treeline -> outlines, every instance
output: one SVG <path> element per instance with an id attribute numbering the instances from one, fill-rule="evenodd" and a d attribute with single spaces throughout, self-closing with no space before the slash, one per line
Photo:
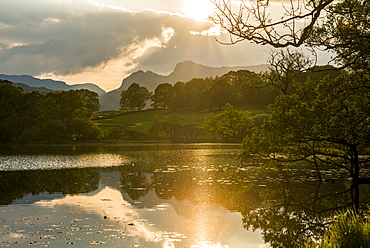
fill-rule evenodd
<path id="1" fill-rule="evenodd" d="M 137 83 L 132 83 L 127 90 L 121 92 L 120 106 L 122 110 L 139 111 L 149 106 L 155 109 L 169 109 L 176 110 L 183 109 L 206 110 L 221 109 L 228 103 L 235 106 L 242 106 L 250 108 L 263 108 L 274 102 L 277 96 L 284 94 L 292 94 L 296 92 L 293 82 L 302 82 L 306 81 L 310 78 L 315 79 L 327 76 L 334 77 L 338 75 L 338 71 L 332 66 L 316 66 L 302 71 L 301 68 L 289 68 L 283 76 L 281 67 L 291 67 L 291 65 L 280 65 L 278 63 L 270 65 L 270 71 L 261 73 L 257 73 L 246 70 L 232 71 L 219 77 L 212 78 L 194 78 L 187 82 L 178 82 L 173 85 L 166 83 L 159 84 L 153 93 Z M 295 63 L 291 60 L 290 63 Z M 298 60 L 302 58 L 295 58 Z"/>
<path id="2" fill-rule="evenodd" d="M 0 80 L 0 143 L 4 144 L 15 143 L 59 143 L 78 140 L 84 141 L 100 139 L 103 135 L 102 131 L 99 129 L 91 119 L 94 111 L 98 111 L 100 107 L 98 94 L 85 89 L 65 91 L 54 91 L 47 94 L 42 94 L 36 91 L 32 92 L 24 92 L 21 88 L 14 86 L 11 82 L 4 80 Z"/>
<path id="3" fill-rule="evenodd" d="M 271 88 L 267 87 L 251 87 L 251 85 L 261 80 L 261 75 L 247 70 L 240 70 L 238 71 L 232 71 L 222 76 L 213 78 L 195 78 L 187 82 L 178 82 L 173 85 L 166 83 L 159 84 L 156 88 L 154 92 L 150 92 L 145 88 L 136 83 L 131 84 L 128 89 L 122 92 L 120 103 L 121 109 L 132 110 L 141 110 L 149 105 L 155 109 L 193 109 L 197 110 L 202 109 L 221 109 L 227 103 L 235 105 L 244 105 L 256 107 L 266 106 L 273 101 L 275 95 Z"/>

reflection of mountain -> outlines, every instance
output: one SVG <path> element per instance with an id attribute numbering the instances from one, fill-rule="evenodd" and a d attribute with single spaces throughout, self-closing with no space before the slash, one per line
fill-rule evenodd
<path id="1" fill-rule="evenodd" d="M 99 184 L 99 175 L 96 171 L 96 169 L 89 168 L 87 169 L 76 169 L 54 170 L 23 171 L 0 171 L 0 205 L 5 205 L 12 204 L 14 200 L 22 198 L 30 194 L 35 195 L 40 195 L 40 197 L 40 198 L 49 197 L 48 195 L 41 195 L 44 191 L 50 194 L 58 193 L 59 194 L 70 194 L 87 193 L 96 190 Z M 18 200 L 21 202 L 24 200 Z"/>
<path id="2" fill-rule="evenodd" d="M 150 91 L 153 92 L 158 85 L 162 83 L 167 83 L 174 84 L 179 81 L 186 82 L 194 78 L 202 78 L 220 76 L 234 70 L 235 71 L 244 69 L 253 71 L 258 72 L 267 70 L 267 65 L 250 66 L 228 67 L 210 67 L 195 63 L 191 61 L 186 61 L 176 65 L 173 72 L 166 76 L 161 75 L 148 71 L 145 72 L 141 70 L 131 74 L 131 75 L 123 80 L 121 86 L 117 89 L 109 92 L 101 97 L 101 103 L 102 107 L 101 110 L 112 110 L 119 109 L 119 103 L 120 95 L 122 91 L 127 89 L 132 83 L 137 83 L 145 87 Z"/>
<path id="3" fill-rule="evenodd" d="M 44 193 L 36 194 L 38 195 L 32 194 L 25 195 L 21 198 L 17 199 L 12 202 L 12 205 L 25 204 L 32 204 L 39 201 L 45 201 L 62 198 L 65 197 L 65 194 L 51 194 L 43 192 Z"/>

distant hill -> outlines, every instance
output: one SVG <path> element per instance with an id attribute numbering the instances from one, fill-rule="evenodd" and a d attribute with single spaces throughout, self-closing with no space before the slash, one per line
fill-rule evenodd
<path id="1" fill-rule="evenodd" d="M 44 87 L 32 87 L 25 84 L 19 83 L 13 83 L 14 85 L 23 89 L 25 91 L 23 92 L 28 92 L 37 91 L 43 94 L 46 94 L 52 91 L 54 91 L 49 89 L 48 89 Z"/>
<path id="2" fill-rule="evenodd" d="M 27 75 L 10 75 L 0 74 L 0 79 L 7 80 L 17 84 L 21 84 L 36 88 L 45 88 L 51 90 L 62 90 L 83 89 L 87 89 L 96 92 L 100 96 L 105 94 L 106 92 L 98 86 L 94 84 L 88 83 L 84 84 L 68 85 L 64 82 L 62 81 L 58 81 L 50 79 L 41 79 L 37 78 Z M 17 86 L 24 88 L 24 89 L 28 87 L 20 85 Z"/>
<path id="3" fill-rule="evenodd" d="M 189 81 L 194 78 L 202 78 L 220 76 L 225 74 L 231 71 L 243 70 L 248 70 L 256 72 L 267 71 L 268 68 L 267 65 L 247 66 L 227 67 L 210 67 L 195 63 L 191 61 L 185 61 L 176 65 L 173 72 L 166 76 L 160 75 L 150 71 L 145 72 L 141 70 L 133 73 L 129 76 L 123 80 L 121 85 L 118 89 L 111 91 L 104 95 L 100 96 L 101 106 L 102 104 L 101 110 L 117 110 L 121 107 L 119 105 L 120 95 L 122 91 L 127 89 L 133 82 L 137 83 L 145 87 L 150 91 L 153 92 L 158 85 L 162 83 L 167 83 L 174 84 L 179 81 L 185 82 Z"/>

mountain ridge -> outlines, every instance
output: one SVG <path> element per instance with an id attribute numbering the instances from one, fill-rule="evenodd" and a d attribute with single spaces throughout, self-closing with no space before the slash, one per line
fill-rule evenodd
<path id="1" fill-rule="evenodd" d="M 106 94 L 106 91 L 105 91 L 95 84 L 89 83 L 70 85 L 69 85 L 63 81 L 61 81 L 50 79 L 41 79 L 28 75 L 10 75 L 0 74 L 0 79 L 7 80 L 14 83 L 15 84 L 21 84 L 17 86 L 27 89 L 24 85 L 35 88 L 45 88 L 49 90 L 62 90 L 83 89 L 87 89 L 96 92 L 100 96 Z"/>

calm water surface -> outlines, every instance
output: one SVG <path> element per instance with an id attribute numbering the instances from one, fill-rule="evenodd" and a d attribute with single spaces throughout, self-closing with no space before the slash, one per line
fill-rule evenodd
<path id="1" fill-rule="evenodd" d="M 32 245 L 44 247 L 94 247 L 98 245 L 109 247 L 251 247 L 266 247 L 258 230 L 254 232 L 243 228 L 241 213 L 222 205 L 222 198 L 227 195 L 218 195 L 210 185 L 214 183 L 213 174 L 225 169 L 233 173 L 239 164 L 239 159 L 235 157 L 239 147 L 234 145 L 198 145 L 142 146 L 118 147 L 51 147 L 15 148 L 3 149 L 0 158 L 1 195 L 0 220 L 0 246 L 25 247 Z M 237 185 L 225 176 L 223 185 Z"/>
<path id="2" fill-rule="evenodd" d="M 291 168 L 270 168 L 253 161 L 242 167 L 237 156 L 240 146 L 232 144 L 188 144 L 184 145 L 144 145 L 72 147 L 1 147 L 0 156 L 0 247 L 97 247 L 143 247 L 180 248 L 293 247 L 307 237 L 318 237 L 324 230 L 330 216 L 344 206 L 355 204 L 365 207 L 370 194 L 366 185 L 355 190 L 343 171 L 329 168 L 323 171 L 324 183 L 317 182 L 315 170 L 307 167 Z M 362 193 L 354 199 L 354 190 Z"/>

